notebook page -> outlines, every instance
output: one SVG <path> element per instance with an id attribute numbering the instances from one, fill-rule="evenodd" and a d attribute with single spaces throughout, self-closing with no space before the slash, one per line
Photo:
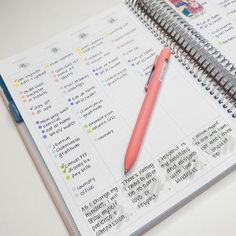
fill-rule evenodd
<path id="1" fill-rule="evenodd" d="M 193 25 L 195 29 L 199 32 L 215 47 L 223 53 L 223 55 L 233 63 L 235 64 L 236 60 L 235 49 L 236 51 L 236 1 L 226 0 L 206 0 L 208 1 L 201 0 L 197 0 L 187 4 L 186 1 L 178 0 L 167 0 L 167 2 L 172 2 L 176 7 L 179 11 L 179 14 L 186 19 L 189 23 Z M 192 9 L 192 14 L 190 13 Z"/>
<path id="2" fill-rule="evenodd" d="M 161 45 L 124 5 L 120 5 L 59 35 L 40 45 L 21 54 L 0 62 L 0 71 L 32 136 L 44 159 L 82 235 L 129 235 L 195 191 L 235 163 L 233 143 L 236 139 L 235 126 L 230 119 L 180 65 L 172 58 L 146 134 L 144 142 L 136 163 L 128 175 L 124 176 L 123 164 L 125 151 L 137 116 L 145 94 L 144 88 L 156 54 L 162 49 Z"/>

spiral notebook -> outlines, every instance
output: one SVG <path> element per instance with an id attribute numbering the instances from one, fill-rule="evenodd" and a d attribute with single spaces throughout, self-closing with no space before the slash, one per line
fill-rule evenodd
<path id="1" fill-rule="evenodd" d="M 2 96 L 31 155 L 71 235 L 140 235 L 185 204 L 235 168 L 236 116 L 236 85 L 234 59 L 235 55 L 227 50 L 233 47 L 235 38 L 233 10 L 236 4 L 232 2 L 226 6 L 222 1 L 194 1 L 130 0 L 123 4 L 119 5 L 29 50 L 0 62 L 0 81 Z M 159 96 L 137 162 L 128 175 L 124 176 L 123 171 L 124 154 L 137 116 L 145 94 L 144 89 L 156 55 L 165 46 L 170 46 L 173 55 Z"/>

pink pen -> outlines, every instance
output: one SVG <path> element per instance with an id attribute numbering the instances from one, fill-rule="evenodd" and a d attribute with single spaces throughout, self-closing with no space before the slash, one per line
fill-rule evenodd
<path id="1" fill-rule="evenodd" d="M 156 56 L 155 62 L 150 76 L 147 83 L 145 87 L 146 94 L 133 131 L 127 148 L 124 163 L 124 173 L 126 174 L 131 168 L 136 160 L 138 154 L 141 146 L 144 135 L 154 106 L 160 87 L 162 81 L 163 81 L 167 67 L 171 54 L 170 48 L 163 48 L 159 56 Z"/>

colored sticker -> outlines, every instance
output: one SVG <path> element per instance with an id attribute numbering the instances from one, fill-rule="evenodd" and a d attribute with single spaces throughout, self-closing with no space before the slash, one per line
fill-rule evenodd
<path id="1" fill-rule="evenodd" d="M 190 17 L 199 13 L 203 11 L 203 6 L 195 0 L 168 0 L 181 12 L 186 16 Z"/>

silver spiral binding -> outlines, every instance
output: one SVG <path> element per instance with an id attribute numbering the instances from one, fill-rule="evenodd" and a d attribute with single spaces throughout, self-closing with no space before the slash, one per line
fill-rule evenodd
<path id="1" fill-rule="evenodd" d="M 236 118 L 236 67 L 228 60 L 215 48 L 199 33 L 185 20 L 164 0 L 126 0 L 126 3 L 135 14 L 143 23 L 163 45 L 170 47 L 172 53 L 203 87 L 225 108 L 231 114 L 233 118 Z"/>

